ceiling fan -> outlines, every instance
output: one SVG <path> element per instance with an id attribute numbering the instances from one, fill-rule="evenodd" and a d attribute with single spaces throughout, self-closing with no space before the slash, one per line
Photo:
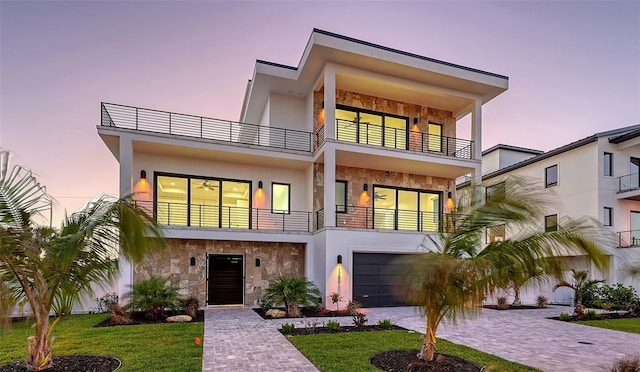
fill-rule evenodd
<path id="1" fill-rule="evenodd" d="M 212 183 L 207 180 L 206 180 L 201 184 L 203 185 L 196 188 L 198 189 L 211 190 L 215 190 L 216 188 Z"/>
<path id="2" fill-rule="evenodd" d="M 386 194 L 380 194 L 376 192 L 374 192 L 374 200 L 386 200 L 387 196 Z"/>

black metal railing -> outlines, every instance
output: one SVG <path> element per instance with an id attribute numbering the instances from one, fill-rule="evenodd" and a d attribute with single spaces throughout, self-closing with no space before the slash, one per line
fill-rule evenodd
<path id="1" fill-rule="evenodd" d="M 274 148 L 311 152 L 313 144 L 313 134 L 309 132 L 216 119 L 149 109 L 102 102 L 101 107 L 101 125 L 106 126 L 151 132 L 186 136 L 228 142 L 262 146 Z"/>
<path id="2" fill-rule="evenodd" d="M 167 226 L 184 226 L 210 228 L 243 229 L 300 232 L 312 232 L 312 213 L 301 211 L 289 211 L 289 213 L 283 213 L 265 209 L 211 205 L 176 203 L 164 202 L 136 201 L 137 204 L 152 212 L 158 223 Z"/>
<path id="3" fill-rule="evenodd" d="M 315 222 L 314 227 L 315 225 L 315 230 L 319 230 L 325 227 L 325 220 L 324 209 L 319 209 L 319 210 L 315 212 Z"/>
<path id="4" fill-rule="evenodd" d="M 617 184 L 618 188 L 617 192 L 620 193 L 640 189 L 640 173 L 634 173 L 632 174 L 626 175 L 618 177 Z"/>
<path id="5" fill-rule="evenodd" d="M 425 153 L 432 153 L 456 158 L 469 159 L 473 159 L 473 141 L 469 140 L 395 128 L 381 125 L 362 122 L 357 122 L 346 120 L 336 119 L 336 138 L 340 141 L 358 143 L 403 150 Z M 316 147 L 324 141 L 324 126 L 316 134 Z M 322 137 L 318 134 L 322 131 Z"/>
<path id="6" fill-rule="evenodd" d="M 396 230 L 409 231 L 432 232 L 441 231 L 445 228 L 447 215 L 436 212 L 432 212 L 366 207 L 351 206 L 339 206 L 345 212 L 336 212 L 336 227 L 343 228 L 375 229 L 380 230 Z"/>
<path id="7" fill-rule="evenodd" d="M 325 141 L 325 127 L 323 126 L 317 130 L 315 134 L 315 146 L 314 150 L 318 149 Z"/>
<path id="8" fill-rule="evenodd" d="M 640 230 L 631 230 L 629 231 L 624 231 L 618 232 L 618 248 L 640 247 Z"/>

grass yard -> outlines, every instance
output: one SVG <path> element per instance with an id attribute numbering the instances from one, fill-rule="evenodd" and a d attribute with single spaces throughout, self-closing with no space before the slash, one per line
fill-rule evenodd
<path id="1" fill-rule="evenodd" d="M 597 320 L 583 321 L 579 321 L 575 323 L 602 328 L 640 334 L 640 318 L 622 318 L 620 319 Z"/>
<path id="2" fill-rule="evenodd" d="M 325 334 L 294 336 L 287 337 L 306 357 L 322 371 L 379 371 L 368 362 L 372 356 L 380 352 L 395 349 L 418 349 L 421 344 L 421 334 L 398 330 L 390 331 L 364 332 Z M 481 366 L 491 366 L 491 371 L 540 371 L 535 368 L 508 361 L 493 355 L 484 353 L 468 347 L 452 343 L 442 339 L 438 339 L 437 344 L 439 352 L 464 358 Z"/>
<path id="3" fill-rule="evenodd" d="M 64 316 L 52 334 L 56 337 L 53 346 L 53 355 L 85 354 L 115 356 L 124 363 L 119 371 L 199 371 L 202 367 L 202 345 L 195 345 L 195 337 L 203 337 L 203 323 L 185 323 L 138 325 L 97 328 L 91 327 L 106 318 L 107 314 Z M 33 334 L 32 321 L 16 321 L 10 330 L 0 330 L 0 365 L 20 361 L 26 359 L 26 338 Z"/>

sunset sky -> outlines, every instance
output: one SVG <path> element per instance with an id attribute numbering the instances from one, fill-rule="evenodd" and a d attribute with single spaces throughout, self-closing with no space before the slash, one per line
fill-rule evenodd
<path id="1" fill-rule="evenodd" d="M 0 146 L 13 152 L 16 163 L 33 169 L 57 201 L 52 225 L 59 226 L 65 209 L 72 213 L 93 197 L 102 194 L 118 194 L 118 164 L 96 133 L 102 101 L 238 121 L 247 80 L 251 78 L 256 58 L 296 66 L 314 27 L 397 49 L 508 76 L 510 89 L 483 107 L 483 148 L 502 143 L 548 150 L 597 132 L 640 123 L 640 2 L 579 2 L 461 2 L 404 1 L 388 2 L 220 2 L 216 1 L 62 2 L 0 1 Z"/>

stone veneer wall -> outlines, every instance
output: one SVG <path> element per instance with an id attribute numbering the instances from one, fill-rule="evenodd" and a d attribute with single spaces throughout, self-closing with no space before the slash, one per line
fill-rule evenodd
<path id="1" fill-rule="evenodd" d="M 409 117 L 409 123 L 410 129 L 413 125 L 413 118 L 418 117 L 418 125 L 422 133 L 427 133 L 429 122 L 435 123 L 443 125 L 443 136 L 456 137 L 456 121 L 451 112 L 434 108 L 407 103 L 385 98 L 371 96 L 354 92 L 336 89 L 336 104 L 365 109 L 375 111 Z M 324 115 L 322 104 L 324 97 L 323 92 L 314 92 L 314 133 L 324 125 Z"/>
<path id="2" fill-rule="evenodd" d="M 372 202 L 370 198 L 361 199 L 364 183 L 369 184 L 369 195 L 372 191 L 373 184 L 433 191 L 442 191 L 445 199 L 447 190 L 456 193 L 451 180 L 446 178 L 395 172 L 388 172 L 370 169 L 357 168 L 341 166 L 336 166 L 336 180 L 344 180 L 348 181 L 347 199 L 347 205 L 359 206 L 363 207 L 372 206 Z M 314 210 L 316 211 L 323 208 L 324 178 L 324 169 L 323 164 L 314 164 Z"/>
<path id="3" fill-rule="evenodd" d="M 206 306 L 206 256 L 213 253 L 228 254 L 244 254 L 245 272 L 245 305 L 253 305 L 260 298 L 270 282 L 279 276 L 304 276 L 305 256 L 305 244 L 299 243 L 286 243 L 208 240 L 168 239 L 168 247 L 165 251 L 145 258 L 143 262 L 134 268 L 134 283 L 148 278 L 152 275 L 171 278 L 171 283 L 180 287 L 182 296 L 194 296 L 199 299 L 202 305 Z M 196 257 L 196 266 L 190 266 L 190 257 Z M 260 268 L 255 266 L 255 258 L 260 258 L 261 262 Z"/>

